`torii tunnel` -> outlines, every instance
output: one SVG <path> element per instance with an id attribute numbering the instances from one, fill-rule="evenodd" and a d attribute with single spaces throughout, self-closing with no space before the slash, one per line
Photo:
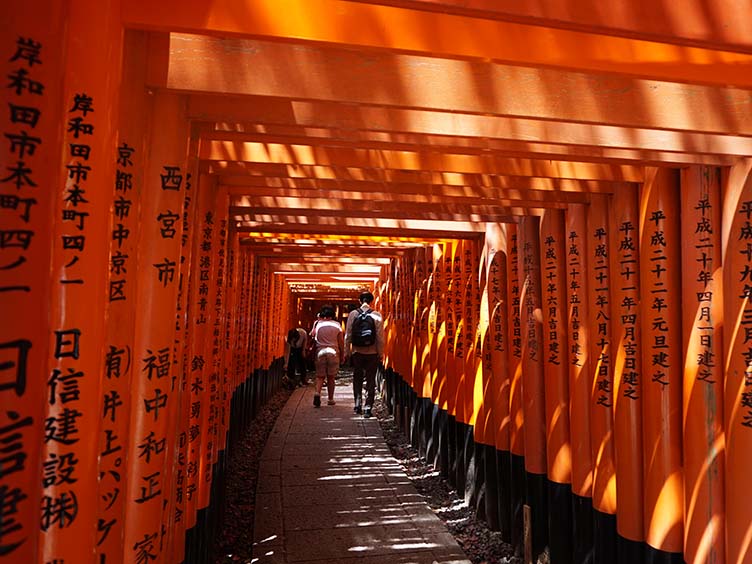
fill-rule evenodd
<path id="1" fill-rule="evenodd" d="M 216 526 L 224 464 L 240 431 L 280 383 L 288 327 L 310 324 L 316 304 L 351 301 L 368 288 L 384 316 L 387 344 L 382 368 L 389 403 L 419 449 L 507 540 L 519 546 L 528 509 L 535 554 L 548 547 L 552 563 L 752 563 L 752 148 L 752 4 L 747 0 L 550 0 L 23 0 L 0 5 L 2 84 L 0 160 L 0 561 L 18 564 L 201 563 Z"/>

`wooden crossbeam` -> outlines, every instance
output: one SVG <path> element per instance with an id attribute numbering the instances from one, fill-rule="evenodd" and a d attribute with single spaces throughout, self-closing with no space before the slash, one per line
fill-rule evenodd
<path id="1" fill-rule="evenodd" d="M 184 91 L 283 98 L 291 100 L 327 101 L 361 105 L 444 111 L 590 124 L 747 135 L 752 134 L 752 117 L 749 112 L 750 97 L 748 89 L 722 86 L 709 86 L 558 70 L 546 65 L 537 68 L 421 56 L 369 53 L 310 45 L 303 46 L 274 42 L 171 36 L 173 52 L 169 57 L 169 74 L 153 85 Z M 288 103 L 277 110 L 295 118 L 293 107 Z M 233 112 L 227 116 L 234 120 L 243 120 L 243 111 Z"/>
<path id="2" fill-rule="evenodd" d="M 326 148 L 308 144 L 288 145 L 268 143 L 237 142 L 206 140 L 200 144 L 199 159 L 213 161 L 232 161 L 250 163 L 314 166 L 319 165 L 330 166 L 422 171 L 426 170 L 464 173 L 546 177 L 577 179 L 640 182 L 644 180 L 644 171 L 642 166 L 617 165 L 585 162 L 505 158 L 491 155 L 471 155 L 433 151 L 414 151 Z"/>
<path id="3" fill-rule="evenodd" d="M 717 47 L 748 52 L 752 51 L 752 38 L 748 29 L 749 4 L 735 0 L 715 0 L 711 3 L 700 0 L 685 0 L 680 3 L 659 3 L 646 0 L 610 0 L 606 7 L 600 0 L 580 0 L 576 2 L 552 1 L 541 3 L 512 0 L 367 0 L 371 3 L 390 5 L 414 9 L 431 10 L 540 25 L 683 44 Z"/>
<path id="4" fill-rule="evenodd" d="M 679 81 L 750 86 L 752 78 L 742 70 L 749 67 L 752 55 L 697 47 L 669 45 L 658 42 L 457 15 L 337 0 L 168 0 L 155 4 L 147 0 L 130 0 L 123 4 L 123 20 L 128 26 L 162 30 L 179 29 L 196 32 L 260 37 L 339 45 L 355 46 L 363 50 L 391 50 L 470 60 L 488 60 L 509 62 L 522 65 L 586 69 L 591 71 L 653 77 Z"/>
<path id="5" fill-rule="evenodd" d="M 580 124 L 555 124 L 533 120 L 515 120 L 508 118 L 495 118 L 501 120 L 524 123 L 511 124 L 494 138 L 475 136 L 457 136 L 443 134 L 361 130 L 344 132 L 325 128 L 302 128 L 298 131 L 288 131 L 296 127 L 238 124 L 233 131 L 228 124 L 217 124 L 220 128 L 207 133 L 203 137 L 210 140 L 290 144 L 313 143 L 331 147 L 371 149 L 390 149 L 414 151 L 427 146 L 440 151 L 474 154 L 490 151 L 499 156 L 583 160 L 595 162 L 639 162 L 670 165 L 699 163 L 730 166 L 736 157 L 752 153 L 752 138 L 683 132 L 666 132 L 644 129 L 637 131 L 608 126 L 593 127 Z M 486 117 L 471 116 L 478 122 Z M 596 135 L 587 132 L 597 128 Z"/>

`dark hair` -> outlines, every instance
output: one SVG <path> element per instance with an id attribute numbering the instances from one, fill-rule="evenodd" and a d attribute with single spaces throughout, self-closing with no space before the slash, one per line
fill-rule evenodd
<path id="1" fill-rule="evenodd" d="M 287 343 L 292 344 L 292 343 L 297 341 L 298 337 L 298 332 L 296 328 L 293 328 L 288 331 L 287 338 Z"/>
<path id="2" fill-rule="evenodd" d="M 320 317 L 323 318 L 333 318 L 335 315 L 335 311 L 333 307 L 329 305 L 328 305 L 321 307 L 320 313 Z"/>
<path id="3" fill-rule="evenodd" d="M 364 292 L 362 293 L 361 293 L 359 298 L 361 303 L 366 303 L 370 304 L 374 299 L 374 295 L 370 292 Z"/>

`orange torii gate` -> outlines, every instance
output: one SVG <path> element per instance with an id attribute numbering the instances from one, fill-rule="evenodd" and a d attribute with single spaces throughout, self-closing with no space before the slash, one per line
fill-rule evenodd
<path id="1" fill-rule="evenodd" d="M 362 288 L 374 291 L 389 332 L 383 367 L 387 402 L 410 437 L 487 522 L 522 552 L 524 511 L 529 508 L 533 553 L 549 550 L 552 562 L 746 562 L 752 560 L 746 481 L 752 442 L 751 348 L 752 228 L 752 51 L 744 2 L 686 3 L 614 2 L 607 11 L 590 1 L 547 6 L 482 0 L 211 0 L 207 1 L 33 0 L 0 7 L 3 73 L 0 179 L 0 560 L 21 563 L 206 562 L 223 501 L 222 478 L 237 437 L 281 381 L 284 334 L 308 314 L 306 300 L 351 300 Z"/>

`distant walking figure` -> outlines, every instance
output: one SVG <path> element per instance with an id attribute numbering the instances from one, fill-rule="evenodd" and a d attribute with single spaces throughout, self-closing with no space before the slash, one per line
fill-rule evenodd
<path id="1" fill-rule="evenodd" d="M 345 335 L 345 346 L 348 351 L 352 350 L 353 384 L 354 402 L 355 400 L 354 412 L 358 414 L 363 413 L 364 417 L 371 417 L 375 393 L 375 381 L 378 365 L 382 358 L 384 347 L 383 319 L 381 314 L 371 308 L 374 297 L 371 292 L 365 292 L 360 295 L 360 307 L 351 311 L 347 319 Z M 363 411 L 362 389 L 364 380 L 366 390 L 365 411 Z"/>
<path id="2" fill-rule="evenodd" d="M 316 350 L 315 356 L 316 376 L 316 390 L 313 402 L 314 407 L 321 407 L 321 391 L 325 377 L 327 381 L 328 405 L 335 405 L 334 396 L 335 378 L 340 366 L 344 361 L 344 340 L 341 325 L 333 319 L 335 314 L 333 306 L 324 306 L 321 310 L 320 316 L 312 331 L 311 337 L 315 340 Z"/>

